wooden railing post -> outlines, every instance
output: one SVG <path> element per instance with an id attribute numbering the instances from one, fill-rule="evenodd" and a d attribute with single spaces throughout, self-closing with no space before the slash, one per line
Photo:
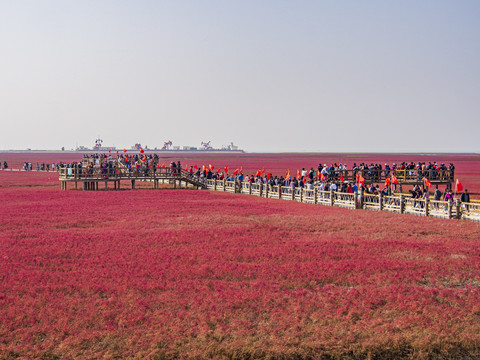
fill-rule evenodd
<path id="1" fill-rule="evenodd" d="M 253 194 L 252 193 L 252 187 L 253 183 L 249 183 L 249 195 Z"/>
<path id="2" fill-rule="evenodd" d="M 451 219 L 452 217 L 452 213 L 453 203 L 452 199 L 449 199 L 448 202 L 448 210 L 447 208 L 448 219 Z"/>
<path id="3" fill-rule="evenodd" d="M 456 217 L 457 219 L 461 219 L 461 203 L 460 199 L 456 199 L 456 205 L 455 203 L 456 209 Z"/>
<path id="4" fill-rule="evenodd" d="M 304 188 L 301 188 L 300 191 L 300 202 L 303 202 Z"/>
<path id="5" fill-rule="evenodd" d="M 358 193 L 356 190 L 354 193 L 354 208 L 357 209 L 359 208 L 358 199 Z"/>
<path id="6" fill-rule="evenodd" d="M 403 194 L 401 195 L 400 196 L 400 213 L 403 214 L 405 209 L 405 198 Z"/>
<path id="7" fill-rule="evenodd" d="M 268 198 L 269 187 L 268 183 L 263 186 L 265 186 L 265 190 L 264 193 L 266 198 Z"/>
<path id="8" fill-rule="evenodd" d="M 282 194 L 282 190 L 280 185 L 278 185 L 278 198 L 281 199 Z"/>
<path id="9" fill-rule="evenodd" d="M 317 204 L 317 187 L 314 187 L 314 204 Z"/>
<path id="10" fill-rule="evenodd" d="M 334 204 L 334 192 L 332 188 L 330 191 L 330 206 L 332 206 L 333 208 Z"/>
<path id="11" fill-rule="evenodd" d="M 261 183 L 260 182 L 259 189 L 259 196 L 262 197 L 263 189 L 263 185 L 265 184 Z"/>
<path id="12" fill-rule="evenodd" d="M 429 215 L 429 209 L 430 203 L 429 198 L 425 198 L 425 216 L 428 217 Z"/>
<path id="13" fill-rule="evenodd" d="M 292 194 L 291 195 L 291 200 L 295 200 L 295 187 L 291 187 Z"/>
<path id="14" fill-rule="evenodd" d="M 379 196 L 379 211 L 382 211 L 383 209 L 383 195 L 380 191 Z"/>

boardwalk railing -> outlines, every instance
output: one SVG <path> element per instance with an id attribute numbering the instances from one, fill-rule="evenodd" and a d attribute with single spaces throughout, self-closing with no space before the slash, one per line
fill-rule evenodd
<path id="1" fill-rule="evenodd" d="M 82 182 L 85 190 L 93 190 L 98 189 L 98 183 L 105 181 L 105 189 L 109 181 L 114 181 L 115 189 L 120 188 L 120 180 L 131 180 L 133 189 L 135 180 L 153 181 L 154 188 L 158 188 L 158 181 L 162 179 L 171 182 L 175 185 L 178 180 L 181 188 L 181 181 L 198 188 L 203 188 L 214 191 L 221 191 L 233 193 L 240 193 L 275 199 L 293 200 L 306 203 L 357 209 L 384 211 L 442 218 L 453 218 L 480 221 L 480 202 L 461 203 L 460 200 L 452 201 L 442 201 L 426 199 L 418 199 L 403 195 L 394 195 L 388 196 L 363 193 L 363 194 L 337 192 L 320 190 L 316 188 L 308 188 L 272 185 L 268 184 L 197 178 L 183 169 L 179 171 L 168 168 L 129 168 L 125 167 L 109 168 L 94 167 L 89 168 L 61 168 L 59 172 L 59 179 L 62 183 L 62 189 L 67 190 L 67 182 Z M 406 174 L 405 177 L 414 176 L 414 174 Z"/>
<path id="2" fill-rule="evenodd" d="M 480 217 L 480 203 L 462 203 L 460 208 L 461 216 L 464 219 L 479 221 Z"/>
<path id="3" fill-rule="evenodd" d="M 335 192 L 334 194 L 333 192 L 333 205 L 336 206 L 354 209 L 357 207 L 357 196 L 356 194 L 348 193 Z"/>
<path id="4" fill-rule="evenodd" d="M 384 196 L 383 199 L 383 210 L 396 213 L 402 213 L 403 211 L 403 197 L 399 196 Z"/>
<path id="5" fill-rule="evenodd" d="M 381 206 L 380 197 L 379 195 L 368 194 L 364 194 L 362 204 L 364 209 L 371 210 L 381 210 Z"/>
<path id="6" fill-rule="evenodd" d="M 361 209 L 379 211 L 385 211 L 402 214 L 411 214 L 419 216 L 428 216 L 449 219 L 464 219 L 476 221 L 480 221 L 480 202 L 462 203 L 458 200 L 454 201 L 440 201 L 425 199 L 418 199 L 403 195 L 393 195 L 389 196 L 370 194 L 365 193 L 360 195 L 355 193 L 346 193 L 297 187 L 257 184 L 258 183 L 248 184 L 237 185 L 242 190 L 238 192 L 275 199 L 293 200 L 305 203 L 347 208 L 352 209 Z M 234 192 L 234 182 L 225 182 L 226 186 Z M 207 188 L 211 190 L 211 186 L 207 185 Z"/>

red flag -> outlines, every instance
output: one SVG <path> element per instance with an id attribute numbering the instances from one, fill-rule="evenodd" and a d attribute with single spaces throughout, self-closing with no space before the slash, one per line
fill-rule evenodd
<path id="1" fill-rule="evenodd" d="M 111 153 L 111 148 L 109 148 L 108 152 Z"/>
<path id="2" fill-rule="evenodd" d="M 396 185 L 398 182 L 398 180 L 396 176 L 392 173 L 391 177 L 392 179 L 392 183 Z"/>
<path id="3" fill-rule="evenodd" d="M 363 185 L 365 182 L 365 181 L 364 177 L 360 174 L 358 180 L 359 178 L 358 182 Z"/>
<path id="4" fill-rule="evenodd" d="M 390 185 L 390 179 L 391 178 L 387 177 L 384 184 L 385 187 Z"/>
<path id="5" fill-rule="evenodd" d="M 218 175 L 219 174 L 221 173 L 221 169 L 219 168 L 217 171 Z"/>
<path id="6" fill-rule="evenodd" d="M 116 154 L 117 152 L 117 157 L 119 155 L 119 151 L 117 149 Z"/>
<path id="7" fill-rule="evenodd" d="M 205 165 L 202 165 L 202 172 L 205 171 L 206 168 Z"/>
<path id="8" fill-rule="evenodd" d="M 271 172 L 269 171 L 267 175 L 267 181 L 271 176 Z"/>
<path id="9" fill-rule="evenodd" d="M 141 160 L 145 162 L 147 159 L 147 158 L 144 154 L 144 158 Z"/>
<path id="10" fill-rule="evenodd" d="M 297 179 L 300 179 L 301 178 L 301 174 L 299 170 L 297 170 Z"/>
<path id="11" fill-rule="evenodd" d="M 125 161 L 128 162 L 128 156 L 125 156 Z"/>
<path id="12" fill-rule="evenodd" d="M 290 173 L 289 169 L 287 169 L 286 174 L 286 179 L 290 179 Z"/>
<path id="13" fill-rule="evenodd" d="M 324 173 L 323 175 L 321 172 L 320 177 L 322 183 L 325 179 Z"/>
<path id="14" fill-rule="evenodd" d="M 228 173 L 228 169 L 229 170 L 227 165 L 226 167 L 225 165 L 224 169 L 225 173 Z"/>
<path id="15" fill-rule="evenodd" d="M 306 182 L 306 177 L 303 177 L 303 180 L 302 180 L 305 185 Z"/>
<path id="16" fill-rule="evenodd" d="M 233 173 L 233 175 L 237 175 L 239 173 L 239 169 L 237 168 Z"/>
<path id="17" fill-rule="evenodd" d="M 165 168 L 165 164 L 163 162 L 161 167 L 164 168 Z"/>
<path id="18" fill-rule="evenodd" d="M 128 151 L 124 148 L 123 152 L 126 153 Z"/>
<path id="19" fill-rule="evenodd" d="M 262 171 L 263 174 L 265 174 L 265 168 L 263 168 Z"/>
<path id="20" fill-rule="evenodd" d="M 212 172 L 214 170 L 214 166 L 210 164 L 209 163 L 209 168 Z"/>
<path id="21" fill-rule="evenodd" d="M 241 173 L 243 173 L 243 167 L 241 167 L 239 171 Z"/>
<path id="22" fill-rule="evenodd" d="M 432 185 L 432 183 L 425 177 L 423 178 L 424 184 L 426 187 L 431 187 Z"/>
<path id="23" fill-rule="evenodd" d="M 195 163 L 194 168 L 196 170 L 198 170 L 198 167 Z"/>
<path id="24" fill-rule="evenodd" d="M 143 148 L 140 148 L 140 153 L 142 153 L 143 155 L 144 151 Z"/>
<path id="25" fill-rule="evenodd" d="M 343 173 L 341 173 L 340 176 L 340 180 L 343 184 L 344 180 Z"/>
<path id="26" fill-rule="evenodd" d="M 256 174 L 255 176 L 257 176 L 255 177 L 261 176 L 261 170 L 259 169 Z"/>
<path id="27" fill-rule="evenodd" d="M 463 187 L 459 180 L 460 179 L 457 179 L 455 185 L 455 190 L 457 193 L 463 191 Z"/>

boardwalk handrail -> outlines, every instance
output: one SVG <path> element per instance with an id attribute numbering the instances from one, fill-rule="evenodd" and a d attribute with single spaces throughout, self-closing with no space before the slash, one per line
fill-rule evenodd
<path id="1" fill-rule="evenodd" d="M 164 179 L 176 181 L 181 181 L 214 191 L 222 191 L 234 193 L 241 193 L 277 199 L 295 200 L 300 202 L 357 209 L 364 209 L 443 218 L 453 218 L 480 221 L 480 202 L 461 203 L 460 200 L 452 201 L 446 201 L 414 198 L 406 194 L 398 194 L 386 196 L 381 194 L 357 193 L 348 193 L 320 190 L 315 183 L 314 188 L 297 187 L 235 181 L 198 178 L 184 169 L 166 168 L 142 168 L 121 166 L 109 168 L 95 165 L 91 167 L 63 167 L 59 169 L 59 179 L 62 183 L 62 189 L 66 190 L 66 182 L 81 182 L 88 183 L 92 181 L 99 182 L 105 181 L 105 187 L 109 181 L 131 180 L 133 185 L 134 180 L 144 180 L 156 182 L 160 179 Z M 404 176 L 406 180 L 410 177 L 418 176 L 419 173 L 399 174 L 397 169 L 397 176 Z M 437 171 L 441 181 L 445 175 Z"/>

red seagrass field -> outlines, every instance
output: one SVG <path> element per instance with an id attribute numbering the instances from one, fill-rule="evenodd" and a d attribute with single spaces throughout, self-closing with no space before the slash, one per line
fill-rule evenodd
<path id="1" fill-rule="evenodd" d="M 0 358 L 250 358 L 372 358 L 385 359 L 408 358 L 480 358 L 480 224 L 467 221 L 434 219 L 380 212 L 335 208 L 236 194 L 193 190 L 145 189 L 114 191 L 61 191 L 56 173 L 0 171 Z M 426 161 L 454 162 L 461 182 L 474 194 L 480 191 L 479 155 L 371 155 L 259 154 L 223 155 L 183 155 L 181 163 L 241 167 L 247 171 L 265 168 L 277 174 L 330 162 L 377 162 Z M 18 167 L 25 161 L 78 161 L 78 154 L 0 154 L 0 159 Z M 165 157 L 166 162 L 177 158 Z"/>

